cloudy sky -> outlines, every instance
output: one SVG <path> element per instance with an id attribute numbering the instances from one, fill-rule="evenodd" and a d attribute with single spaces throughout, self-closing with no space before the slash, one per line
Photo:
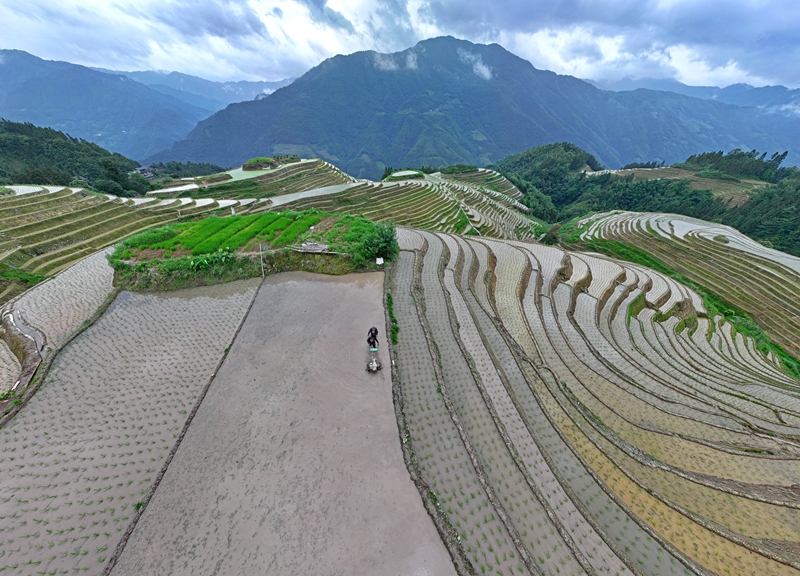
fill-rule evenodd
<path id="1" fill-rule="evenodd" d="M 800 2 L 781 0 L 243 0 L 0 0 L 1 48 L 22 49 L 41 57 L 118 70 L 175 70 L 216 80 L 255 79 L 273 80 L 300 75 L 329 56 L 361 50 L 399 51 L 432 36 L 450 35 L 481 43 L 497 42 L 540 68 L 597 80 L 632 78 L 673 78 L 691 85 L 725 85 L 740 82 L 800 87 Z"/>

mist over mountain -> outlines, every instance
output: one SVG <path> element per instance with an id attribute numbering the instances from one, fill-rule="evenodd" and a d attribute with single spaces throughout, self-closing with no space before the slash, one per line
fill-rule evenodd
<path id="1" fill-rule="evenodd" d="M 800 117 L 800 89 L 791 89 L 784 86 L 770 86 L 756 87 L 743 83 L 735 84 L 722 88 L 714 86 L 690 86 L 673 79 L 660 79 L 648 78 L 638 79 L 624 78 L 616 81 L 604 81 L 586 80 L 600 89 L 615 91 L 630 91 L 642 88 L 652 90 L 672 92 L 698 98 L 715 100 L 733 105 L 759 107 L 773 113 L 782 114 L 791 117 Z"/>
<path id="2" fill-rule="evenodd" d="M 119 72 L 97 69 L 112 74 L 123 75 L 149 87 L 159 92 L 173 96 L 190 104 L 212 112 L 225 108 L 228 104 L 244 101 L 253 100 L 260 95 L 267 95 L 292 82 L 294 78 L 289 78 L 277 81 L 249 81 L 217 82 L 198 77 L 177 72 L 149 71 Z"/>
<path id="3" fill-rule="evenodd" d="M 631 92 L 607 92 L 579 79 L 540 70 L 496 44 L 479 45 L 445 36 L 419 42 L 415 47 L 393 54 L 362 52 L 330 58 L 289 85 L 260 101 L 233 104 L 200 123 L 183 141 L 149 159 L 207 161 L 230 166 L 257 155 L 294 153 L 325 158 L 356 176 L 378 177 L 385 165 L 410 166 L 467 163 L 483 165 L 532 146 L 558 141 L 574 142 L 612 168 L 634 161 L 662 160 L 671 163 L 701 151 L 737 149 L 800 150 L 800 121 L 757 110 L 666 92 L 639 90 Z M 790 156 L 789 162 L 796 163 L 798 156 Z"/>
<path id="4" fill-rule="evenodd" d="M 142 158 L 171 145 L 171 143 L 182 138 L 202 119 L 209 115 L 209 111 L 155 90 L 122 75 L 105 73 L 71 63 L 44 60 L 22 51 L 12 50 L 0 50 L 0 117 L 19 122 L 29 122 L 39 126 L 46 126 L 95 143 L 109 150 L 134 158 Z"/>

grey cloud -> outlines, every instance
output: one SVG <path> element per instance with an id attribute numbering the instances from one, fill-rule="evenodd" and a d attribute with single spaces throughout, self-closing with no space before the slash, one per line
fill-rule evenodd
<path id="1" fill-rule="evenodd" d="M 602 60 L 603 56 L 601 48 L 596 42 L 589 40 L 582 40 L 572 44 L 567 48 L 567 55 L 573 58 L 585 58 L 591 61 L 597 61 Z"/>
<path id="2" fill-rule="evenodd" d="M 407 5 L 407 0 L 373 0 L 373 4 L 368 13 L 364 15 L 362 23 L 367 30 L 367 44 L 373 48 L 382 52 L 395 51 L 402 51 L 412 46 L 422 38 L 412 25 Z"/>
<path id="3" fill-rule="evenodd" d="M 185 0 L 169 4 L 154 14 L 158 20 L 188 37 L 204 36 L 208 35 L 227 39 L 246 38 L 254 35 L 264 38 L 269 36 L 266 27 L 255 12 L 250 7 L 245 0 L 227 0 L 221 2 L 217 0 L 208 0 L 201 2 Z"/>
<path id="4" fill-rule="evenodd" d="M 419 10 L 445 32 L 472 39 L 496 39 L 500 33 L 531 33 L 545 29 L 558 30 L 584 26 L 596 34 L 624 37 L 624 47 L 634 59 L 643 52 L 657 53 L 666 46 L 682 44 L 692 47 L 712 66 L 723 66 L 733 60 L 744 70 L 754 76 L 773 78 L 788 85 L 800 85 L 800 3 L 777 0 L 766 0 L 758 3 L 747 0 L 697 0 L 693 2 L 680 2 L 667 6 L 656 0 L 564 0 L 505 0 L 500 11 L 493 0 L 432 0 Z"/>
<path id="5" fill-rule="evenodd" d="M 339 12 L 334 10 L 327 6 L 327 0 L 299 0 L 299 3 L 308 8 L 313 20 L 350 33 L 355 31 L 353 24 Z"/>

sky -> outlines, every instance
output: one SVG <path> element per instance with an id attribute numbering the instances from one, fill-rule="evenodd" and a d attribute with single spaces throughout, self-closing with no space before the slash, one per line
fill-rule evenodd
<path id="1" fill-rule="evenodd" d="M 3 24 L 0 48 L 24 50 L 42 58 L 118 70 L 160 70 L 177 71 L 214 80 L 274 80 L 299 76 L 328 57 L 367 49 L 387 53 L 405 49 L 424 39 L 447 34 L 479 43 L 497 43 L 538 67 L 587 79 L 615 81 L 624 78 L 671 78 L 688 84 L 726 86 L 740 81 L 759 86 L 770 84 L 800 87 L 800 2 L 785 0 L 243 0 L 0 0 L 0 20 Z"/>

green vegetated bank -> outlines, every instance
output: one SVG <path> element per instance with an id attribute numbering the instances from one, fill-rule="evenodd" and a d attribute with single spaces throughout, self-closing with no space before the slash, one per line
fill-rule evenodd
<path id="1" fill-rule="evenodd" d="M 136 290 L 169 290 L 190 286 L 209 285 L 284 271 L 297 270 L 337 275 L 352 272 L 376 269 L 375 258 L 393 259 L 398 251 L 393 223 L 378 224 L 359 216 L 345 215 L 309 210 L 300 212 L 289 211 L 220 218 L 209 218 L 196 222 L 169 225 L 138 234 L 121 243 L 108 259 L 115 271 L 115 283 Z"/>

